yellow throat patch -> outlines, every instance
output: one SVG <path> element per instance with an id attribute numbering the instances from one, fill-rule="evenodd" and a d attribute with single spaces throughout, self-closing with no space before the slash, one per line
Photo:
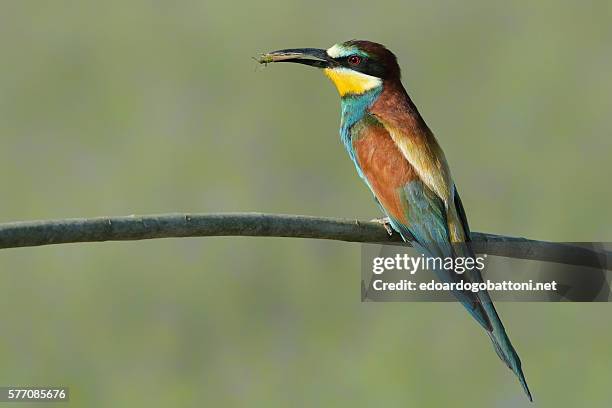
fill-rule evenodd
<path id="1" fill-rule="evenodd" d="M 324 71 L 325 75 L 334 83 L 341 97 L 350 94 L 362 94 L 382 84 L 382 80 L 379 78 L 365 74 L 345 68 L 325 68 Z"/>

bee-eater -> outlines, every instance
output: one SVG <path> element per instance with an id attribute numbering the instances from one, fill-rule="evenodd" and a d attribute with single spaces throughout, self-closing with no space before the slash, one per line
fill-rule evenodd
<path id="1" fill-rule="evenodd" d="M 336 87 L 341 99 L 341 114 L 340 137 L 359 175 L 369 187 L 393 229 L 416 247 L 424 251 L 428 256 L 441 257 L 474 256 L 466 243 L 471 239 L 466 215 L 444 154 L 436 139 L 402 85 L 396 56 L 381 44 L 359 39 L 337 44 L 326 50 L 309 48 L 279 50 L 262 55 L 258 62 L 294 62 L 320 68 Z M 498 355 L 517 376 L 527 396 L 533 400 L 521 367 L 521 362 L 510 340 L 487 292 L 452 292 L 488 334 Z M 481 273 L 475 269 L 461 275 L 447 270 L 435 271 L 439 278 L 447 282 L 467 281 L 482 282 Z"/>

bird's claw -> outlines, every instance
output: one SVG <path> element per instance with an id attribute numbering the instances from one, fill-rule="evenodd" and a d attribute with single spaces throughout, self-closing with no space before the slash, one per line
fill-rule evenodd
<path id="1" fill-rule="evenodd" d="M 391 222 L 389 217 L 384 217 L 380 218 L 376 218 L 371 220 L 373 222 L 379 223 L 380 224 L 384 227 L 387 232 L 389 236 L 393 235 L 393 230 L 391 226 Z"/>

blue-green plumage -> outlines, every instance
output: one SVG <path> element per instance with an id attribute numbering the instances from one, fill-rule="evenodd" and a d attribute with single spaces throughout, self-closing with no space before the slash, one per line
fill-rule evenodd
<path id="1" fill-rule="evenodd" d="M 352 144 L 352 136 L 351 131 L 356 124 L 364 119 L 367 110 L 379 96 L 382 91 L 382 85 L 359 95 L 347 95 L 341 98 L 341 115 L 340 136 L 341 140 L 351 159 L 355 165 L 361 178 L 365 179 L 356 159 L 354 148 Z"/>

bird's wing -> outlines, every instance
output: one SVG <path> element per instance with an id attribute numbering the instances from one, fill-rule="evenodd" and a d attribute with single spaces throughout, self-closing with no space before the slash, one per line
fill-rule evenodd
<path id="1" fill-rule="evenodd" d="M 396 115 L 386 119 L 376 117 L 377 121 L 384 127 L 395 144 L 405 158 L 413 167 L 425 185 L 442 201 L 445 212 L 446 226 L 448 233 L 448 238 L 452 244 L 453 250 L 456 256 L 475 257 L 472 249 L 465 243 L 471 240 L 467 218 L 457 190 L 452 178 L 445 156 L 436 139 L 424 122 L 416 126 L 403 115 Z M 464 278 L 472 282 L 482 282 L 482 277 L 478 269 L 472 269 L 465 272 Z M 490 301 L 486 292 L 479 297 L 484 301 Z"/>
<path id="2" fill-rule="evenodd" d="M 447 200 L 437 192 L 447 188 L 440 184 L 446 176 L 429 172 L 425 173 L 406 156 L 389 130 L 378 120 L 372 116 L 367 115 L 351 129 L 353 156 L 362 176 L 391 220 L 392 226 L 406 239 L 414 242 L 430 255 L 444 258 L 453 256 L 454 251 L 451 242 L 465 237 L 465 232 L 456 210 L 454 210 L 455 221 L 450 221 Z M 454 293 L 467 309 L 484 328 L 490 331 L 491 327 L 478 295 L 469 291 L 455 292 Z M 460 280 L 470 280 L 467 276 L 459 275 L 452 271 L 435 271 L 440 279 L 447 282 L 456 282 Z M 416 163 L 423 163 L 428 160 L 421 160 Z"/>

